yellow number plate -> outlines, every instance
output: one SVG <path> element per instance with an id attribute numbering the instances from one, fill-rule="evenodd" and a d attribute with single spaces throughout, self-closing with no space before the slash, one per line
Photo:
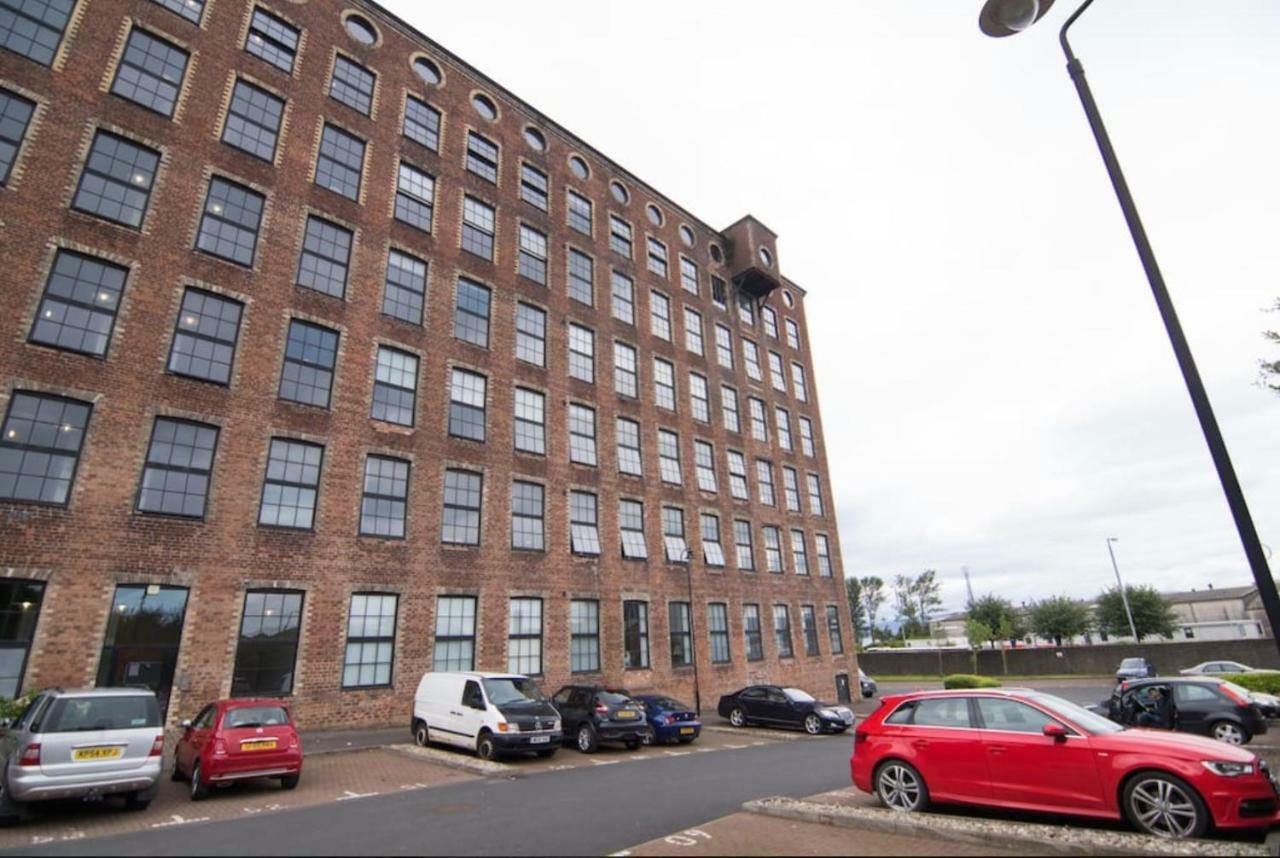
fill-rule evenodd
<path id="1" fill-rule="evenodd" d="M 117 746 L 113 747 L 97 747 L 74 749 L 72 753 L 72 757 L 73 761 L 88 761 L 120 758 L 123 754 L 123 747 Z"/>
<path id="2" fill-rule="evenodd" d="M 272 750 L 276 748 L 277 744 L 276 740 L 272 739 L 270 740 L 262 740 L 242 742 L 240 747 L 242 751 Z"/>
<path id="3" fill-rule="evenodd" d="M 615 717 L 620 720 L 634 719 L 638 716 L 634 711 L 626 710 L 620 710 L 616 712 Z"/>
<path id="4" fill-rule="evenodd" d="M 681 734 L 690 734 L 694 733 L 694 728 L 690 727 L 683 727 L 679 730 Z"/>

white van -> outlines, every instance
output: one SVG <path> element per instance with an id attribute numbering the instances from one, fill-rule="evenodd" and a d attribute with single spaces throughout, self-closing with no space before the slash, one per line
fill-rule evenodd
<path id="1" fill-rule="evenodd" d="M 558 712 L 532 679 L 518 674 L 428 672 L 423 676 L 415 694 L 411 728 L 416 744 L 423 747 L 432 742 L 472 749 L 482 758 L 488 760 L 509 752 L 534 752 L 540 757 L 552 757 L 560 746 L 562 739 L 561 719 Z"/>

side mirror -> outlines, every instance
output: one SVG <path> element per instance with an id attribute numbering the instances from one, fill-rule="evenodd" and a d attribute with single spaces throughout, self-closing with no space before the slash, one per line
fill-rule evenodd
<path id="1" fill-rule="evenodd" d="M 191 730 L 193 726 L 192 719 L 184 719 L 180 725 L 183 730 Z"/>
<path id="2" fill-rule="evenodd" d="M 471 708 L 483 711 L 487 708 L 482 698 L 477 695 L 470 697 L 467 705 Z"/>
<path id="3" fill-rule="evenodd" d="M 1067 737 L 1067 730 L 1060 724 L 1051 722 L 1044 724 L 1042 731 L 1044 735 L 1052 738 L 1056 741 L 1064 741 Z"/>
<path id="4" fill-rule="evenodd" d="M 12 725 L 13 719 L 9 717 L 0 718 L 0 729 L 8 730 Z"/>

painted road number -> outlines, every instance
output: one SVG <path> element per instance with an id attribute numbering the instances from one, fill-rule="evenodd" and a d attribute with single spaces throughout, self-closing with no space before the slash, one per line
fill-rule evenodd
<path id="1" fill-rule="evenodd" d="M 677 834 L 671 835 L 665 838 L 663 842 L 673 845 L 685 847 L 693 846 L 698 844 L 700 838 L 708 841 L 712 839 L 710 834 L 698 829 L 689 829 Z"/>

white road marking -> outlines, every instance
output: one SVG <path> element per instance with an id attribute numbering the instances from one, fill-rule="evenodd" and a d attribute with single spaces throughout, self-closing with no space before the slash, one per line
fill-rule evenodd
<path id="1" fill-rule="evenodd" d="M 209 821 L 210 817 L 207 816 L 188 819 L 178 814 L 172 814 L 168 822 L 155 823 L 150 826 L 152 829 L 178 826 L 182 825 Z"/>
<path id="2" fill-rule="evenodd" d="M 344 801 L 376 796 L 380 794 L 380 793 L 376 791 L 367 793 L 357 793 L 350 790 L 345 790 L 344 795 L 337 798 L 336 801 Z"/>
<path id="3" fill-rule="evenodd" d="M 664 842 L 673 845 L 686 847 L 693 846 L 698 844 L 698 838 L 708 841 L 712 839 L 710 835 L 699 829 L 690 829 L 683 832 L 669 836 L 664 838 Z"/>
<path id="4" fill-rule="evenodd" d="M 620 760 L 592 760 L 591 763 L 595 766 L 601 766 L 617 764 Z"/>
<path id="5" fill-rule="evenodd" d="M 669 757 L 676 757 L 688 755 L 692 752 L 686 751 L 664 751 L 665 755 Z"/>

